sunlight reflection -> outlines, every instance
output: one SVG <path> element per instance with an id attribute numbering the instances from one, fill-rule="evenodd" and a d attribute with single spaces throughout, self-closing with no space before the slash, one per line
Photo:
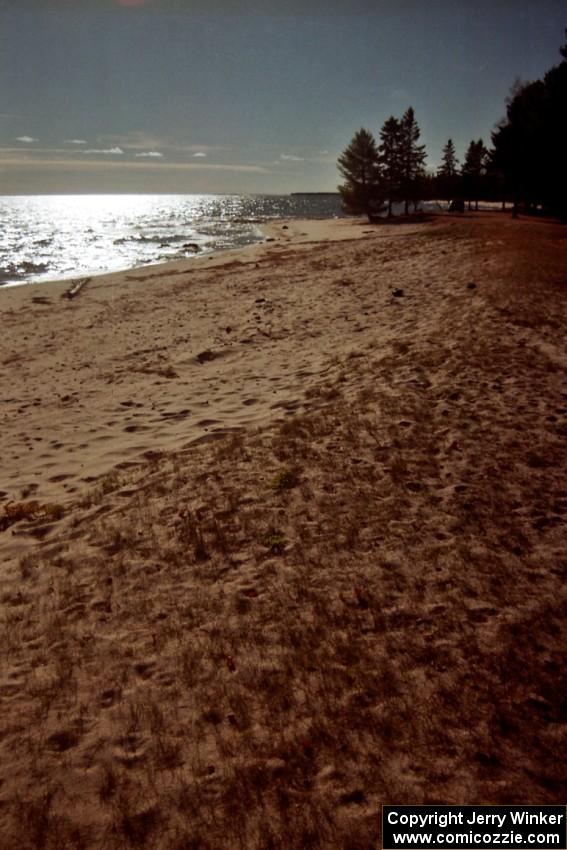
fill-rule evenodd
<path id="1" fill-rule="evenodd" d="M 341 214 L 337 197 L 322 198 L 312 197 L 224 195 L 107 195 L 16 196 L 0 198 L 0 287 L 8 283 L 66 278 L 200 256 L 214 251 L 245 246 L 262 240 L 263 236 L 259 226 L 263 219 L 326 217 Z"/>

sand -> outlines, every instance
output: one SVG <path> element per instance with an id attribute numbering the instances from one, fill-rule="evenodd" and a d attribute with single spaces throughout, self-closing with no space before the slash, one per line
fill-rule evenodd
<path id="1" fill-rule="evenodd" d="M 74 300 L 61 297 L 73 287 L 71 282 L 16 287 L 2 290 L 2 346 L 0 355 L 6 384 L 2 384 L 3 497 L 12 499 L 33 493 L 45 498 L 65 498 L 121 460 L 139 456 L 145 450 L 179 446 L 182 441 L 261 421 L 272 407 L 300 389 L 302 384 L 285 364 L 295 329 L 282 327 L 265 298 L 273 295 L 272 263 L 276 269 L 286 260 L 285 246 L 297 229 L 297 243 L 305 242 L 303 222 L 277 234 L 275 243 L 176 265 L 156 266 L 90 279 Z M 331 233 L 342 239 L 364 234 L 349 223 L 337 222 Z M 319 291 L 309 290 L 299 308 L 310 312 Z M 305 222 L 319 235 L 329 224 Z M 285 293 L 276 308 L 279 317 L 287 308 Z M 275 348 L 278 360 L 268 369 L 266 359 Z M 215 359 L 215 368 L 204 365 Z"/>
<path id="2" fill-rule="evenodd" d="M 0 290 L 2 317 L 0 536 L 2 624 L 0 683 L 0 843 L 2 847 L 371 848 L 377 844 L 381 803 L 549 803 L 565 801 L 565 566 L 565 442 L 567 418 L 565 319 L 566 230 L 558 224 L 483 213 L 376 227 L 360 221 L 274 223 L 263 245 L 200 259 L 91 278 L 71 300 L 68 281 Z M 34 502 L 27 521 L 11 522 L 10 509 Z"/>
<path id="3" fill-rule="evenodd" d="M 66 504 L 103 475 L 137 466 L 148 452 L 183 448 L 195 442 L 217 438 L 247 426 L 259 425 L 292 410 L 304 408 L 303 395 L 329 369 L 330 347 L 337 356 L 353 337 L 360 317 L 339 311 L 341 341 L 331 326 L 335 309 L 334 298 L 324 304 L 326 259 L 316 260 L 326 241 L 365 239 L 370 229 L 348 220 L 291 222 L 266 227 L 266 244 L 174 264 L 148 267 L 89 279 L 72 300 L 63 296 L 74 288 L 73 280 L 2 289 L 2 334 L 0 358 L 3 367 L 1 428 L 4 441 L 0 498 L 6 501 L 32 498 Z M 316 277 L 307 287 L 314 263 Z M 301 262 L 304 251 L 309 251 L 309 261 Z M 343 306 L 352 311 L 352 298 Z"/>

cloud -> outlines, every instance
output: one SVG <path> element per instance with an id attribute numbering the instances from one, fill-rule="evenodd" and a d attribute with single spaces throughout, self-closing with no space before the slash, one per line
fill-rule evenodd
<path id="1" fill-rule="evenodd" d="M 20 136 L 22 137 L 17 137 L 17 141 L 28 144 L 37 142 L 40 140 L 39 139 L 28 136 Z"/>
<path id="2" fill-rule="evenodd" d="M 6 172 L 12 169 L 24 168 L 30 172 L 38 169 L 52 171 L 81 172 L 85 174 L 93 172 L 117 171 L 121 172 L 132 171 L 149 172 L 153 171 L 178 173 L 182 174 L 188 172 L 219 172 L 253 174 L 265 174 L 270 172 L 264 167 L 255 165 L 206 163 L 202 162 L 193 163 L 187 162 L 181 163 L 148 161 L 136 162 L 132 160 L 112 160 L 107 161 L 82 159 L 49 158 L 45 156 L 38 156 L 21 149 L 0 149 L 0 171 Z"/>
<path id="3" fill-rule="evenodd" d="M 193 157 L 196 153 L 200 157 L 205 157 L 221 155 L 235 150 L 234 145 L 188 144 L 180 144 L 170 140 L 161 144 L 154 144 L 157 149 L 166 147 L 170 150 L 180 155 L 184 155 Z"/>
<path id="4" fill-rule="evenodd" d="M 82 152 L 85 154 L 111 155 L 121 155 L 125 152 L 119 147 L 115 147 L 108 149 L 89 149 Z"/>
<path id="5" fill-rule="evenodd" d="M 291 154 L 280 154 L 280 160 L 282 161 L 295 162 L 303 162 L 305 158 Z"/>
<path id="6" fill-rule="evenodd" d="M 111 147 L 118 146 L 127 151 L 136 151 L 143 152 L 159 150 L 169 146 L 169 142 L 167 138 L 139 131 L 122 134 L 106 134 L 97 136 L 100 146 Z"/>
<path id="7" fill-rule="evenodd" d="M 164 156 L 161 152 L 155 151 L 146 151 L 148 152 L 143 152 L 135 154 L 136 157 L 157 158 L 161 158 Z"/>
<path id="8" fill-rule="evenodd" d="M 70 139 L 65 141 L 65 144 L 78 145 L 83 145 L 88 143 L 84 140 L 78 139 Z"/>
<path id="9" fill-rule="evenodd" d="M 328 165 L 335 164 L 338 156 L 340 152 L 333 153 L 326 149 L 322 149 L 317 151 L 314 155 L 309 157 L 309 162 L 320 165 Z"/>
<path id="10" fill-rule="evenodd" d="M 67 148 L 52 148 L 13 146 L 15 147 L 0 147 L 0 160 L 11 159 L 13 154 L 17 154 L 17 158 L 25 158 L 28 162 L 32 162 L 42 155 L 53 157 L 54 162 L 57 156 L 62 155 L 67 156 L 72 152 Z M 79 151 L 72 151 L 73 155 Z"/>

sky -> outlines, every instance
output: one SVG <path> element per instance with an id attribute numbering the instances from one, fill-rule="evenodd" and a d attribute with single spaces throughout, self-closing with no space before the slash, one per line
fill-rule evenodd
<path id="1" fill-rule="evenodd" d="M 470 140 L 482 137 L 488 144 L 495 125 L 505 114 L 505 101 L 514 82 L 537 79 L 559 61 L 567 19 L 564 0 L 295 0 L 0 0 L 0 195 L 99 192 L 225 192 L 276 193 L 335 190 L 339 181 L 335 160 L 361 125 L 378 135 L 384 120 L 413 106 L 428 154 L 427 166 L 437 168 L 445 142 L 452 137 L 461 160 Z"/>

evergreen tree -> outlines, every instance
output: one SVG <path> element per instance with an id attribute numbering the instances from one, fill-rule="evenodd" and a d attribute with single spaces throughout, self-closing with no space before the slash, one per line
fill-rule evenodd
<path id="1" fill-rule="evenodd" d="M 449 139 L 443 149 L 442 156 L 442 163 L 438 170 L 438 176 L 449 179 L 456 177 L 458 172 L 458 162 L 453 141 Z"/>
<path id="2" fill-rule="evenodd" d="M 564 61 L 549 70 L 542 79 L 515 88 L 507 104 L 506 118 L 499 124 L 492 136 L 494 149 L 491 155 L 491 167 L 500 178 L 508 195 L 512 195 L 514 202 L 513 215 L 517 215 L 518 205 L 522 200 L 527 211 L 533 211 L 540 205 L 552 212 L 567 216 L 567 44 L 559 50 Z"/>
<path id="3" fill-rule="evenodd" d="M 544 83 L 546 94 L 543 123 L 544 129 L 544 139 L 542 147 L 546 150 L 543 159 L 543 167 L 541 200 L 549 210 L 567 219 L 567 43 L 559 49 L 563 61 L 545 74 Z M 567 39 L 567 29 L 565 35 Z"/>
<path id="4" fill-rule="evenodd" d="M 401 146 L 401 128 L 399 119 L 391 115 L 384 123 L 380 132 L 380 145 L 379 150 L 385 189 L 388 200 L 388 216 L 392 216 L 392 204 L 400 199 L 400 195 L 402 179 Z"/>
<path id="5" fill-rule="evenodd" d="M 458 178 L 458 161 L 456 155 L 455 148 L 452 138 L 448 140 L 442 151 L 442 161 L 437 173 L 438 196 L 448 200 L 454 197 L 457 188 Z"/>
<path id="6" fill-rule="evenodd" d="M 414 110 L 410 107 L 400 120 L 392 116 L 385 121 L 380 133 L 380 159 L 383 171 L 384 184 L 388 199 L 388 215 L 392 215 L 392 203 L 404 200 L 406 214 L 408 213 L 410 200 L 417 204 L 424 179 L 425 145 L 418 145 L 420 130 L 415 119 Z"/>
<path id="7" fill-rule="evenodd" d="M 411 199 L 417 204 L 418 196 L 418 179 L 424 176 L 424 165 L 426 157 L 425 145 L 419 145 L 420 129 L 416 121 L 413 108 L 409 107 L 404 114 L 400 122 L 401 142 L 400 146 L 401 158 L 401 191 L 405 206 L 405 215 L 409 210 L 409 203 Z"/>
<path id="8" fill-rule="evenodd" d="M 463 180 L 463 189 L 465 197 L 468 201 L 470 211 L 472 201 L 475 200 L 475 209 L 478 210 L 478 201 L 479 197 L 482 193 L 482 178 L 486 173 L 486 169 L 488 152 L 481 138 L 476 141 L 471 141 L 467 150 L 461 173 Z"/>
<path id="9" fill-rule="evenodd" d="M 379 153 L 375 138 L 367 129 L 361 128 L 354 136 L 351 142 L 338 159 L 338 170 L 346 182 L 339 187 L 344 210 L 353 214 L 366 214 L 371 221 L 384 207 L 384 187 Z"/>

